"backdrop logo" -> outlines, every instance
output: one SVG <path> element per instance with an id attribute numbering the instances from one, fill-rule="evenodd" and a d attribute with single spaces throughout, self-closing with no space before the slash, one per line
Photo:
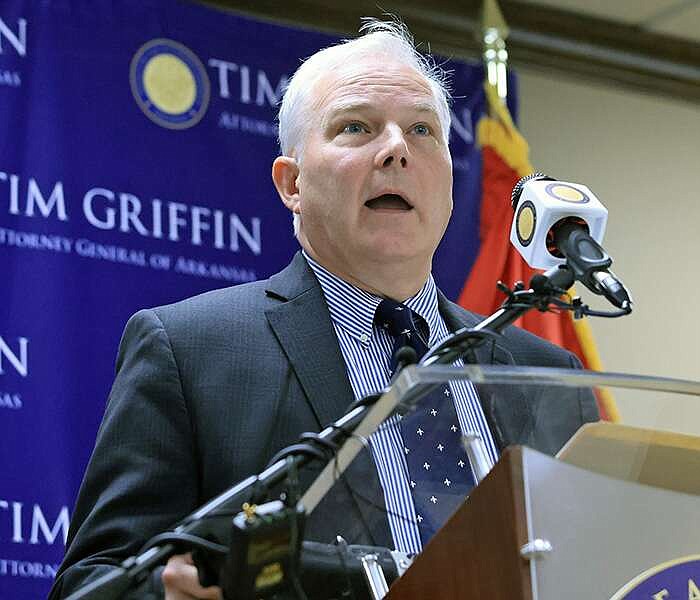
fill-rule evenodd
<path id="1" fill-rule="evenodd" d="M 11 24 L 0 18 L 0 55 L 7 51 L 9 45 L 20 57 L 25 57 L 27 53 L 27 23 L 26 19 L 21 18 L 17 20 L 16 31 L 12 29 Z"/>
<path id="2" fill-rule="evenodd" d="M 27 377 L 29 369 L 28 362 L 28 339 L 23 337 L 17 338 L 17 345 L 13 348 L 10 342 L 5 341 L 0 335 L 0 374 L 3 374 L 7 368 L 7 364 L 22 377 Z"/>
<path id="3" fill-rule="evenodd" d="M 696 600 L 700 599 L 700 555 L 691 555 L 675 559 L 655 566 L 640 574 L 613 595 L 611 600 Z"/>
<path id="4" fill-rule="evenodd" d="M 210 84 L 204 66 L 195 54 L 182 44 L 162 38 L 149 41 L 138 50 L 132 60 L 130 70 L 130 81 L 132 92 L 136 101 L 146 116 L 159 125 L 171 129 L 185 129 L 193 126 L 201 120 L 207 109 L 210 96 Z"/>
<path id="5" fill-rule="evenodd" d="M 56 541 L 65 545 L 69 526 L 69 508 L 64 505 L 59 508 L 57 514 L 55 510 L 48 511 L 35 503 L 30 507 L 19 501 L 0 499 L 0 538 L 3 542 L 10 537 L 13 544 L 21 544 L 40 545 L 38 544 L 53 545 Z"/>

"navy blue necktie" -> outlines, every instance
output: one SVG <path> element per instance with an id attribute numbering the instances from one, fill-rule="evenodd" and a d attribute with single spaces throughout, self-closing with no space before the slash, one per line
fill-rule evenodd
<path id="1" fill-rule="evenodd" d="M 419 531 L 424 546 L 457 508 L 474 485 L 473 478 L 466 453 L 461 444 L 461 433 L 449 385 L 445 384 L 419 400 L 416 410 L 401 419 L 400 424 L 409 476 L 409 481 L 416 511 Z M 427 351 L 427 323 L 407 306 L 386 298 L 379 305 L 376 312 L 376 321 L 394 337 L 391 365 L 392 375 L 397 366 L 396 351 L 405 346 L 413 347 L 420 359 Z"/>

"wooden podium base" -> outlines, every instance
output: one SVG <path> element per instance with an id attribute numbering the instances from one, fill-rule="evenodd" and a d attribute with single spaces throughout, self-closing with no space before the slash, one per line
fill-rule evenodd
<path id="1" fill-rule="evenodd" d="M 496 600 L 532 600 L 529 562 L 520 555 L 519 549 L 528 542 L 527 535 L 523 475 L 523 447 L 515 447 L 506 449 L 497 465 L 473 492 L 462 507 L 453 515 L 417 558 L 407 572 L 392 585 L 387 596 L 389 600 L 483 599 Z"/>

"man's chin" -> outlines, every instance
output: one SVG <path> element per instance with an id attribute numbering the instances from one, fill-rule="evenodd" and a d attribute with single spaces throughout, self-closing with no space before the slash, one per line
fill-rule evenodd
<path id="1" fill-rule="evenodd" d="M 412 263 L 423 264 L 431 260 L 433 252 L 419 252 L 414 244 L 409 242 L 401 243 L 393 243 L 389 240 L 368 247 L 365 255 L 371 262 L 375 262 L 389 264 L 393 263 L 400 264 Z"/>

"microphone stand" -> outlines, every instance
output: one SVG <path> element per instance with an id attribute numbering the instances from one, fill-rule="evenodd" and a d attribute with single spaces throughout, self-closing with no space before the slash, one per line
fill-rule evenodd
<path id="1" fill-rule="evenodd" d="M 544 311 L 573 285 L 576 279 L 574 272 L 568 265 L 559 265 L 542 274 L 535 274 L 530 281 L 530 289 L 526 289 L 521 281 L 516 284 L 514 290 L 510 290 L 499 281 L 498 287 L 508 294 L 508 298 L 498 310 L 472 328 L 466 328 L 459 330 L 442 342 L 431 348 L 419 363 L 425 366 L 437 364 L 450 364 L 459 358 L 469 354 L 473 349 L 498 335 L 506 327 L 514 322 L 525 313 L 534 308 Z"/>
<path id="2" fill-rule="evenodd" d="M 374 394 L 354 403 L 348 412 L 318 434 L 303 434 L 301 443 L 289 447 L 277 455 L 282 457 L 274 462 L 258 475 L 249 477 L 228 489 L 185 518 L 172 531 L 157 535 L 146 544 L 140 553 L 125 560 L 108 573 L 69 596 L 67 600 L 115 600 L 124 597 L 129 590 L 137 590 L 147 582 L 149 573 L 185 548 L 193 547 L 210 552 L 224 554 L 229 550 L 232 518 L 240 512 L 243 504 L 264 496 L 271 488 L 314 459 L 322 458 L 329 448 L 336 448 L 351 436 L 381 394 Z M 450 364 L 460 357 L 468 354 L 476 347 L 495 337 L 506 327 L 532 308 L 544 310 L 553 303 L 581 314 L 596 314 L 600 316 L 620 316 L 628 313 L 631 309 L 617 313 L 597 313 L 579 304 L 568 305 L 557 299 L 573 285 L 576 277 L 569 265 L 559 265 L 543 274 L 533 276 L 528 290 L 520 281 L 512 291 L 499 282 L 499 287 L 508 294 L 508 298 L 499 310 L 470 329 L 462 329 L 431 349 L 421 361 L 421 365 Z M 413 400 L 429 391 L 431 386 L 426 386 Z"/>

